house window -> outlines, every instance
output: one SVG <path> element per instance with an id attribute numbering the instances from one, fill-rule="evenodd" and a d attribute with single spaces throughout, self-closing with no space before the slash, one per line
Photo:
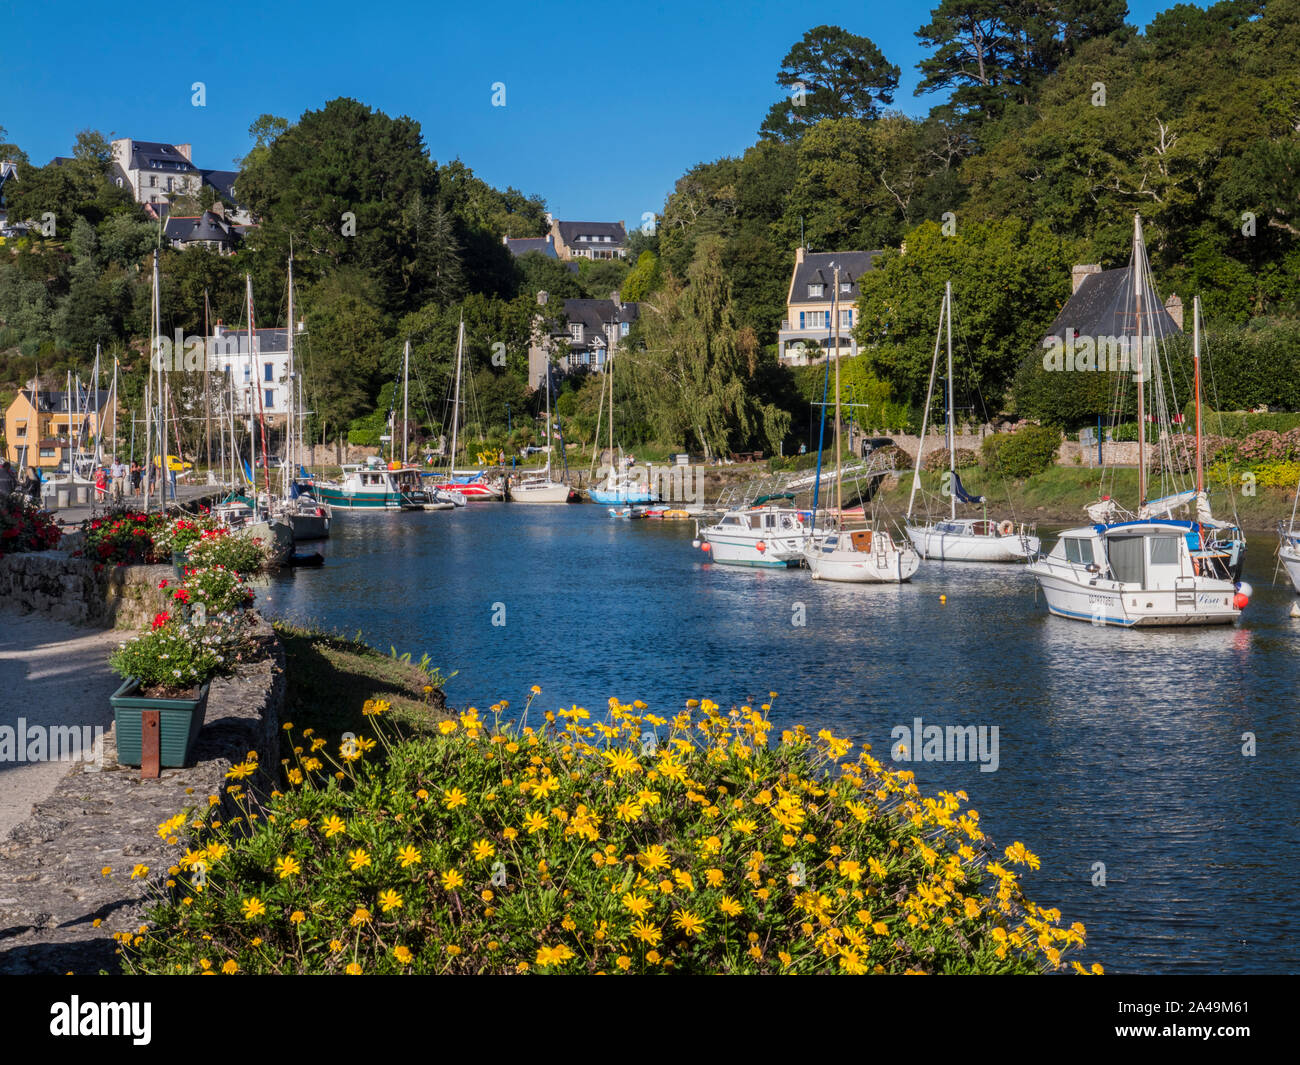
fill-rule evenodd
<path id="1" fill-rule="evenodd" d="M 582 339 L 583 331 L 583 327 L 581 323 L 570 324 L 570 333 L 573 340 L 580 342 Z"/>
<path id="2" fill-rule="evenodd" d="M 26 437 L 27 431 L 27 421 L 16 421 L 16 436 L 21 437 Z"/>
<path id="3" fill-rule="evenodd" d="M 821 298 L 824 294 L 824 285 L 819 283 L 815 284 L 811 283 L 807 286 L 809 298 Z"/>
<path id="4" fill-rule="evenodd" d="M 40 458 L 54 458 L 56 454 L 56 449 L 51 447 L 42 447 L 38 449 Z"/>
<path id="5" fill-rule="evenodd" d="M 264 364 L 264 381 L 271 382 L 274 380 L 273 373 L 273 364 L 268 362 Z"/>
<path id="6" fill-rule="evenodd" d="M 627 336 L 629 333 L 630 325 L 626 322 L 622 322 L 620 325 L 620 336 Z"/>
<path id="7" fill-rule="evenodd" d="M 157 175 L 151 175 L 149 181 L 150 187 L 157 187 Z"/>
<path id="8" fill-rule="evenodd" d="M 843 328 L 852 328 L 852 310 L 840 310 L 840 326 Z"/>
<path id="9" fill-rule="evenodd" d="M 249 382 L 251 378 L 250 368 L 246 363 L 243 368 L 244 373 L 243 374 L 245 383 Z"/>
<path id="10" fill-rule="evenodd" d="M 264 389 L 264 406 L 267 410 L 274 406 L 274 389 Z"/>
<path id="11" fill-rule="evenodd" d="M 828 324 L 828 318 L 829 312 L 823 311 L 811 311 L 807 312 L 800 312 L 801 322 L 801 328 L 803 326 L 806 314 L 807 329 L 816 329 L 825 328 Z"/>
<path id="12" fill-rule="evenodd" d="M 851 294 L 852 282 L 841 282 L 839 288 L 840 294 Z"/>

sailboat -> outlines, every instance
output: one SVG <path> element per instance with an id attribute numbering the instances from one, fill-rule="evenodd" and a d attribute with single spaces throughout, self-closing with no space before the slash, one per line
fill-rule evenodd
<path id="1" fill-rule="evenodd" d="M 462 380 L 465 331 L 463 317 L 459 322 L 453 405 L 453 414 L 450 465 L 447 476 L 435 478 L 435 492 L 455 495 L 461 502 L 478 501 L 499 501 L 503 499 L 503 491 L 497 484 L 489 483 L 483 471 L 455 471 L 454 466 L 458 443 L 461 378 Z"/>
<path id="2" fill-rule="evenodd" d="M 952 289 L 949 281 L 945 290 L 933 360 L 905 525 L 907 535 L 922 557 L 944 561 L 1003 562 L 1024 561 L 1037 555 L 1040 549 L 1040 540 L 1024 525 L 1017 526 L 1010 520 L 998 522 L 987 519 L 987 509 L 982 519 L 957 518 L 957 504 L 985 504 L 984 496 L 971 496 L 965 489 L 957 472 L 953 406 L 954 384 L 952 345 Z M 940 345 L 945 329 L 947 337 L 946 417 L 948 442 L 950 515 L 947 520 L 922 524 L 913 520 L 913 513 L 921 481 L 920 474 L 930 407 L 938 364 Z"/>
<path id="3" fill-rule="evenodd" d="M 1136 385 L 1138 416 L 1138 494 L 1136 515 L 1129 519 L 1109 497 L 1087 507 L 1092 524 L 1063 531 L 1052 552 L 1027 566 L 1039 582 L 1051 614 L 1118 627 L 1226 624 L 1234 622 L 1249 603 L 1252 588 L 1237 579 L 1243 543 L 1236 527 L 1212 519 L 1204 489 L 1199 389 L 1199 299 L 1194 308 L 1197 403 L 1196 434 L 1196 488 L 1154 500 L 1147 500 L 1146 379 L 1151 368 L 1152 404 L 1161 425 L 1169 420 L 1162 393 L 1163 384 L 1155 356 L 1154 335 L 1144 336 L 1145 319 L 1158 320 L 1160 305 L 1151 285 L 1140 216 L 1135 216 L 1131 266 L 1133 313 L 1136 326 Z M 1197 520 L 1176 520 L 1167 516 L 1180 506 L 1196 504 Z"/>
<path id="4" fill-rule="evenodd" d="M 629 471 L 621 468 L 621 464 L 615 461 L 616 452 L 614 445 L 614 359 L 612 349 L 607 356 L 605 373 L 608 386 L 608 434 L 610 463 L 606 480 L 601 487 L 592 486 L 587 489 L 588 495 L 593 502 L 606 505 L 615 505 L 629 510 L 629 517 L 635 505 L 658 502 L 658 498 L 648 483 L 643 483 L 632 478 Z M 595 450 L 599 443 L 593 443 L 593 467 L 595 460 Z M 602 396 L 602 410 L 605 402 L 604 390 Z M 599 418 L 598 414 L 597 439 L 599 435 Z"/>
<path id="5" fill-rule="evenodd" d="M 835 265 L 831 318 L 835 331 L 834 342 L 836 403 L 835 408 L 834 445 L 836 460 L 836 524 L 833 531 L 819 539 L 816 533 L 816 505 L 813 511 L 813 527 L 802 553 L 814 579 L 860 583 L 901 583 L 910 579 L 920 566 L 919 556 L 908 542 L 896 543 L 887 529 L 870 528 L 847 531 L 844 525 L 842 457 L 840 434 L 841 414 L 839 321 L 836 304 L 839 290 L 839 268 Z M 831 350 L 827 347 L 828 373 Z M 820 446 L 818 460 L 820 476 L 821 451 Z M 824 432 L 825 405 L 822 414 Z"/>
<path id="6" fill-rule="evenodd" d="M 328 538 L 332 514 L 328 502 L 316 499 L 314 482 L 298 478 L 293 471 L 301 469 L 298 455 L 302 429 L 297 390 L 300 379 L 295 360 L 294 345 L 296 326 L 294 314 L 293 259 L 291 251 L 288 261 L 287 374 L 287 406 L 285 452 L 282 468 L 283 474 L 282 496 L 276 508 L 278 515 L 289 525 L 294 543 Z"/>
<path id="7" fill-rule="evenodd" d="M 551 479 L 551 372 L 548 364 L 546 375 L 546 429 L 547 437 L 545 473 L 524 478 L 510 488 L 510 496 L 513 501 L 523 503 L 566 503 L 577 496 L 568 485 Z"/>

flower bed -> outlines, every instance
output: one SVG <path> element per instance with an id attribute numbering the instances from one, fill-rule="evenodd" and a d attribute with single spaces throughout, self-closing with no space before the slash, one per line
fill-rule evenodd
<path id="1" fill-rule="evenodd" d="M 29 500 L 18 494 L 0 495 L 0 556 L 25 552 L 49 550 L 57 547 L 62 534 L 51 515 Z"/>
<path id="2" fill-rule="evenodd" d="M 287 764 L 288 790 L 232 821 L 216 813 L 218 795 L 158 826 L 161 836 L 191 838 L 171 869 L 168 895 L 151 913 L 154 929 L 121 938 L 124 968 L 136 973 L 660 973 L 1035 973 L 1062 967 L 1065 952 L 1084 943 L 1084 928 L 1024 898 L 1014 866 L 1038 868 L 1038 859 L 1017 842 L 998 856 L 960 792 L 922 798 L 910 772 L 891 772 L 846 739 L 794 729 L 771 744 L 767 707 L 724 710 L 694 700 L 670 720 L 612 699 L 608 717 L 597 723 L 580 707 L 548 714 L 541 728 L 507 724 L 503 702 L 487 721 L 472 707 L 433 738 L 392 739 L 379 724 L 387 704 L 366 702 L 375 737 L 347 738 L 336 752 L 306 729 Z M 240 781 L 258 771 L 252 760 L 230 770 L 229 794 L 242 801 Z"/>
<path id="3" fill-rule="evenodd" d="M 82 524 L 83 540 L 76 554 L 103 565 L 146 564 L 169 560 L 170 552 L 160 552 L 155 545 L 154 536 L 166 525 L 166 518 L 159 514 L 148 515 L 135 511 L 122 511 L 104 517 L 91 519 Z"/>
<path id="4" fill-rule="evenodd" d="M 254 597 L 253 591 L 246 583 L 242 575 L 223 566 L 187 568 L 181 581 L 162 580 L 158 587 L 167 590 L 173 601 L 193 610 L 202 606 L 204 613 L 211 615 L 244 608 L 251 604 Z"/>
<path id="5" fill-rule="evenodd" d="M 253 573 L 264 567 L 268 561 L 269 553 L 261 538 L 235 534 L 223 527 L 201 530 L 198 539 L 188 549 L 186 556 L 190 566 L 211 568 L 220 567 L 240 573 Z"/>

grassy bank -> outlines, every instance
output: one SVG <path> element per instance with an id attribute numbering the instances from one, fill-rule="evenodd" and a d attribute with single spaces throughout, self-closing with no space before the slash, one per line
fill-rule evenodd
<path id="1" fill-rule="evenodd" d="M 1051 524 L 1070 524 L 1088 520 L 1084 508 L 1107 494 L 1129 508 L 1138 495 L 1137 469 L 1131 468 L 1104 471 L 1086 468 L 1057 466 L 1023 481 L 1006 481 L 977 467 L 961 471 L 962 483 L 971 494 L 987 496 L 989 517 L 1015 516 L 1017 520 Z M 1236 493 L 1235 510 L 1244 528 L 1255 530 L 1271 530 L 1277 521 L 1290 518 L 1295 490 L 1260 487 L 1252 497 Z M 882 501 L 890 513 L 900 517 L 906 512 L 912 477 L 904 473 L 896 485 L 882 493 Z M 1211 503 L 1217 517 L 1230 518 L 1234 507 L 1224 490 L 1211 491 Z M 934 497 L 940 495 L 941 473 L 922 473 L 922 483 L 935 509 Z M 978 516 L 983 513 L 980 507 L 958 506 L 959 516 Z M 1160 493 L 1159 481 L 1152 481 L 1149 492 Z"/>
<path id="2" fill-rule="evenodd" d="M 273 625 L 285 649 L 287 682 L 286 715 L 299 735 L 308 727 L 335 745 L 346 731 L 359 735 L 370 730 L 362 710 L 368 700 L 384 700 L 392 706 L 388 716 L 404 733 L 435 734 L 438 722 L 448 718 L 442 688 L 443 679 L 438 671 L 404 657 L 387 654 L 358 641 L 278 621 Z"/>

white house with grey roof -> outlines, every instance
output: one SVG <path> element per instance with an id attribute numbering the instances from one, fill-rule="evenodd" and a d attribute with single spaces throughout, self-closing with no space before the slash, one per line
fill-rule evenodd
<path id="1" fill-rule="evenodd" d="M 252 331 L 251 350 L 247 331 L 227 329 L 219 322 L 205 344 L 209 371 L 227 376 L 235 394 L 234 411 L 245 416 L 255 416 L 259 410 L 272 422 L 277 422 L 287 415 L 290 385 L 289 376 L 288 330 L 284 328 L 259 328 Z M 298 323 L 298 335 L 303 336 L 304 324 Z"/>
<path id="2" fill-rule="evenodd" d="M 544 333 L 538 328 L 529 350 L 529 389 L 535 389 L 544 384 L 547 364 L 551 363 L 555 374 L 562 376 L 581 370 L 602 372 L 625 339 L 639 316 L 639 304 L 622 301 L 618 292 L 614 292 L 609 299 L 565 299 L 563 315 L 556 330 Z M 545 307 L 548 294 L 538 293 L 538 304 Z M 557 362 L 553 356 L 560 350 L 568 350 Z"/>
<path id="3" fill-rule="evenodd" d="M 550 235 L 559 258 L 565 260 L 584 258 L 595 260 L 606 260 L 626 257 L 627 236 L 623 221 L 613 222 L 581 222 L 559 221 L 548 215 L 550 226 Z"/>
<path id="4" fill-rule="evenodd" d="M 192 146 L 188 143 L 176 145 L 157 142 L 138 141 L 131 138 L 118 138 L 111 142 L 113 175 L 118 185 L 127 188 L 139 204 L 166 204 L 171 195 L 187 194 L 197 196 L 202 184 L 202 175 L 191 159 Z"/>
<path id="5" fill-rule="evenodd" d="M 856 326 L 859 279 L 872 268 L 881 251 L 855 251 L 812 253 L 801 247 L 796 252 L 794 268 L 787 298 L 787 315 L 778 333 L 778 358 L 789 365 L 805 365 L 816 359 L 816 353 L 830 347 L 839 355 L 855 355 L 859 352 L 852 332 Z M 835 266 L 839 267 L 839 290 L 835 291 Z M 832 315 L 838 311 L 838 328 L 833 328 Z"/>

